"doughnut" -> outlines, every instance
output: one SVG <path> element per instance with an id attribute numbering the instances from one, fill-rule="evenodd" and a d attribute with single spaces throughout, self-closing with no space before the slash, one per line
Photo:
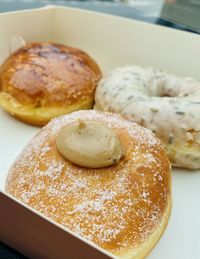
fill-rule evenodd
<path id="1" fill-rule="evenodd" d="M 79 111 L 53 119 L 30 141 L 11 167 L 7 178 L 5 190 L 14 197 L 77 234 L 94 243 L 116 256 L 126 258 L 144 258 L 156 244 L 162 235 L 167 225 L 170 215 L 172 202 L 171 183 L 171 171 L 170 164 L 164 149 L 159 141 L 151 131 L 125 119 L 116 114 L 100 112 L 93 110 Z M 101 164 L 102 168 L 87 168 L 71 162 L 64 157 L 57 144 L 66 130 L 73 133 L 68 140 L 68 149 L 73 147 L 73 152 L 81 154 L 88 152 L 86 155 L 97 153 L 97 158 L 100 151 L 104 152 L 108 148 L 106 143 L 110 141 L 110 137 L 106 140 L 107 136 L 117 136 L 123 148 L 123 153 L 119 150 L 117 154 L 124 153 L 121 158 L 112 165 L 108 166 Z M 89 149 L 85 144 L 86 138 L 76 141 L 75 136 L 79 134 L 74 130 L 79 123 L 81 131 L 83 121 L 91 129 L 96 122 L 95 132 L 88 142 Z M 102 123 L 106 127 L 112 130 L 112 134 L 103 129 L 98 132 L 98 123 Z M 118 146 L 118 141 L 114 140 L 113 149 Z M 94 143 L 99 143 L 99 145 L 90 150 Z M 112 156 L 112 152 L 108 151 L 108 156 Z M 103 145 L 98 138 L 102 138 Z M 90 134 L 85 133 L 89 139 Z"/>
<path id="2" fill-rule="evenodd" d="M 95 99 L 95 109 L 102 111 L 115 112 L 120 114 L 127 119 L 137 123 L 152 130 L 161 141 L 164 146 L 172 166 L 191 169 L 200 169 L 200 122 L 199 118 L 200 110 L 200 83 L 190 78 L 181 78 L 163 71 L 151 68 L 144 68 L 137 66 L 128 66 L 117 68 L 110 72 L 101 79 L 96 90 Z"/>
<path id="3" fill-rule="evenodd" d="M 86 53 L 79 49 L 54 43 L 29 43 L 15 52 L 7 58 L 0 68 L 0 106 L 9 113 L 20 120 L 29 124 L 41 126 L 44 125 L 53 118 L 63 114 L 82 109 L 88 109 L 92 108 L 94 100 L 94 93 L 97 82 L 101 78 L 101 73 L 100 69 L 94 60 Z"/>

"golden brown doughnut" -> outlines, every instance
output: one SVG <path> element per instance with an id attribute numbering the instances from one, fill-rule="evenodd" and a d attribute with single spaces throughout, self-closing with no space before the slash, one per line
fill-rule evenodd
<path id="1" fill-rule="evenodd" d="M 92 107 L 96 85 L 101 76 L 101 72 L 95 61 L 87 54 L 79 49 L 65 46 L 60 44 L 50 43 L 31 43 L 19 49 L 9 57 L 2 65 L 0 69 L 0 106 L 12 115 L 25 122 L 35 125 L 44 125 L 51 119 L 57 116 L 81 109 L 88 109 Z"/>
<path id="2" fill-rule="evenodd" d="M 117 256 L 125 258 L 142 258 L 147 255 L 161 237 L 167 225 L 171 210 L 171 180 L 170 165 L 164 150 L 159 141 L 150 130 L 146 129 L 115 114 L 99 112 L 93 110 L 76 112 L 54 119 L 35 136 L 17 159 L 10 170 L 6 185 L 6 191 L 18 199 L 71 230 L 77 233 Z M 125 158 L 115 165 L 105 168 L 93 169 L 76 166 L 65 159 L 60 155 L 56 145 L 56 138 L 61 129 L 80 118 L 86 120 L 103 122 L 117 134 L 125 151 Z"/>

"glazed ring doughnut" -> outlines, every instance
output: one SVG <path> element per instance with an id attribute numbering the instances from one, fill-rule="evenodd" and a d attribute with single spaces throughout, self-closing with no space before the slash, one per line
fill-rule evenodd
<path id="1" fill-rule="evenodd" d="M 159 141 L 151 131 L 125 119 L 115 114 L 98 112 L 93 110 L 76 112 L 54 119 L 41 130 L 31 141 L 17 159 L 10 170 L 6 186 L 6 191 L 23 202 L 39 211 L 45 215 L 117 256 L 125 258 L 144 258 L 158 241 L 165 229 L 170 215 L 171 207 L 171 178 L 170 165 L 165 152 Z M 98 122 L 107 125 L 118 137 L 125 151 L 125 157 L 115 165 L 98 169 L 82 167 L 71 163 L 60 155 L 56 145 L 56 140 L 61 130 L 80 119 L 84 121 Z"/>
<path id="2" fill-rule="evenodd" d="M 95 102 L 95 109 L 103 111 L 107 111 L 119 113 L 126 118 L 152 130 L 164 145 L 170 160 L 173 166 L 192 169 L 200 169 L 200 121 L 199 117 L 200 111 L 200 83 L 190 78 L 181 78 L 174 75 L 168 74 L 163 71 L 150 68 L 144 68 L 136 66 L 125 66 L 114 70 L 109 73 L 100 81 L 96 91 Z"/>
<path id="3" fill-rule="evenodd" d="M 87 109 L 92 108 L 94 100 L 94 93 L 97 82 L 101 76 L 101 72 L 95 61 L 87 54 L 79 49 L 65 46 L 60 44 L 50 43 L 30 43 L 19 49 L 10 56 L 2 65 L 0 69 L 0 106 L 12 115 L 21 120 L 27 123 L 35 125 L 43 125 L 53 118 L 57 116 L 81 109 Z"/>

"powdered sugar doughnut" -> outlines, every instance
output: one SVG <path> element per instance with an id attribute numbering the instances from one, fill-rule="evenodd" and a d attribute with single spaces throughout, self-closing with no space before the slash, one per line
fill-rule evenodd
<path id="1" fill-rule="evenodd" d="M 172 165 L 185 168 L 194 169 L 200 168 L 200 83 L 190 78 L 181 78 L 174 75 L 168 74 L 163 71 L 150 68 L 144 68 L 136 66 L 125 66 L 114 70 L 107 74 L 100 82 L 96 91 L 95 102 L 95 109 L 103 111 L 107 111 L 119 113 L 127 119 L 138 123 L 152 130 L 164 145 Z"/>
<path id="2" fill-rule="evenodd" d="M 71 230 L 116 255 L 125 258 L 144 258 L 155 245 L 164 231 L 169 219 L 171 208 L 171 178 L 170 165 L 165 152 L 158 139 L 153 135 L 151 131 L 124 119 L 118 115 L 90 110 L 77 112 L 54 119 L 37 134 L 27 146 L 11 168 L 5 189 L 13 196 Z M 56 146 L 56 137 L 62 128 L 79 119 L 103 122 L 117 134 L 125 151 L 125 157 L 118 163 L 109 167 L 94 169 L 74 165 L 61 156 Z"/>

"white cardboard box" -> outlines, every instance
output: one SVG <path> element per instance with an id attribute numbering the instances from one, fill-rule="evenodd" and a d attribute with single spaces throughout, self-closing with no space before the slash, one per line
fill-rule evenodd
<path id="1" fill-rule="evenodd" d="M 38 41 L 52 41 L 80 48 L 92 55 L 104 71 L 124 64 L 135 64 L 160 68 L 179 75 L 195 77 L 200 80 L 200 36 L 198 35 L 122 18 L 76 9 L 50 6 L 46 8 L 0 14 L 0 63 L 9 55 L 9 46 L 10 38 L 14 35 L 21 35 L 27 42 Z M 106 252 L 80 237 L 74 234 L 10 197 L 4 191 L 5 181 L 9 167 L 28 141 L 40 129 L 19 122 L 0 109 L 0 240 L 17 249 L 29 257 L 40 258 L 106 258 L 110 257 Z M 148 258 L 152 259 L 160 258 L 165 259 L 195 259 L 200 257 L 200 171 L 192 172 L 184 170 L 173 170 L 173 187 L 174 201 L 172 215 L 167 229 L 164 235 Z"/>

